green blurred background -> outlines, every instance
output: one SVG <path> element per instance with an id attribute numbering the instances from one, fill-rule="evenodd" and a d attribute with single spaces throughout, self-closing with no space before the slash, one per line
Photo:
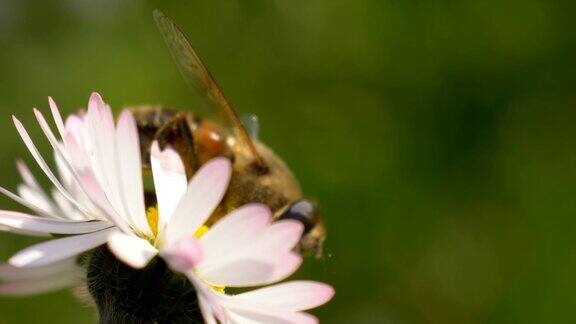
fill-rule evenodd
<path id="1" fill-rule="evenodd" d="M 47 109 L 46 96 L 52 95 L 66 114 L 86 104 L 89 93 L 97 89 L 117 111 L 121 106 L 154 102 L 194 110 L 197 100 L 177 72 L 151 19 L 151 9 L 158 7 L 182 26 L 226 93 L 241 113 L 256 113 L 261 119 L 261 138 L 282 155 L 297 174 L 306 193 L 321 202 L 329 233 L 323 261 L 308 260 L 298 276 L 333 283 L 338 293 L 333 301 L 315 312 L 324 323 L 573 323 L 576 319 L 576 103 L 576 34 L 575 1 L 518 0 L 434 1 L 412 0 L 285 0 L 103 1 L 75 0 L 43 1 L 0 0 L 0 140 L 1 185 L 13 188 L 18 180 L 13 167 L 16 156 L 30 159 L 11 124 L 10 114 L 17 114 L 26 125 L 33 126 L 32 106 Z M 94 323 L 94 311 L 76 302 L 68 291 L 29 298 L 0 298 L 0 323 Z M 0 256 L 4 259 L 33 240 L 4 234 L 0 235 Z M 39 129 L 31 126 L 32 136 L 41 137 Z M 2 208 L 16 207 L 4 198 Z"/>

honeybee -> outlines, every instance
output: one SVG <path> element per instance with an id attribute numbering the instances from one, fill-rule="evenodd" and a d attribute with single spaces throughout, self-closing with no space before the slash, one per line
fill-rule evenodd
<path id="1" fill-rule="evenodd" d="M 302 192 L 296 179 L 285 163 L 266 145 L 254 138 L 250 137 L 245 127 L 211 75 L 185 36 L 173 21 L 168 18 L 159 10 L 155 10 L 153 15 L 159 29 L 176 63 L 185 79 L 197 90 L 209 99 L 209 107 L 220 116 L 219 120 L 206 119 L 190 111 L 180 111 L 167 109 L 160 107 L 140 107 L 133 110 L 138 126 L 144 170 L 150 172 L 150 148 L 152 141 L 157 140 L 162 148 L 169 145 L 178 151 L 185 164 L 187 174 L 190 178 L 199 166 L 215 156 L 226 156 L 233 161 L 233 173 L 228 192 L 210 222 L 216 221 L 219 217 L 240 206 L 252 202 L 258 202 L 269 206 L 274 215 L 274 219 L 295 219 L 303 223 L 305 230 L 299 246 L 302 252 L 309 252 L 317 257 L 321 256 L 323 242 L 325 238 L 325 228 L 321 217 L 314 203 L 303 198 Z"/>
<path id="2" fill-rule="evenodd" d="M 217 112 L 221 119 L 204 118 L 193 112 L 168 109 L 158 106 L 132 107 L 139 133 L 141 157 L 144 175 L 151 176 L 150 155 L 151 143 L 156 140 L 162 148 L 169 146 L 176 150 L 183 160 L 187 175 L 189 179 L 202 164 L 216 156 L 226 156 L 233 162 L 233 171 L 228 190 L 220 205 L 208 221 L 209 225 L 236 208 L 247 203 L 258 202 L 265 204 L 272 210 L 275 220 L 294 219 L 303 223 L 305 230 L 299 245 L 301 253 L 312 253 L 317 257 L 321 256 L 325 232 L 323 221 L 313 202 L 304 198 L 298 182 L 286 164 L 266 145 L 249 135 L 246 129 L 214 80 L 184 35 L 174 23 L 159 11 L 155 9 L 154 18 L 163 37 L 183 76 L 212 102 L 212 111 Z M 155 258 L 145 269 L 133 269 L 117 260 L 104 245 L 87 254 L 79 261 L 87 267 L 87 285 L 76 290 L 99 309 L 100 323 L 201 323 L 201 317 L 194 288 L 186 277 L 170 271 L 165 262 L 160 258 Z M 145 191 L 146 206 L 152 206 L 156 204 L 154 191 Z"/>

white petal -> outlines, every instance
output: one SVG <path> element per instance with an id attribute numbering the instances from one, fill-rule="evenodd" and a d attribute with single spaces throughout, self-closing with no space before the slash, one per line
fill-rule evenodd
<path id="1" fill-rule="evenodd" d="M 185 274 L 193 285 L 197 293 L 198 298 L 203 300 L 204 302 L 205 309 L 200 308 L 205 318 L 209 313 L 214 317 L 221 323 L 226 323 L 225 317 L 225 313 L 220 303 L 220 297 L 226 297 L 226 295 L 219 293 L 215 292 L 212 287 L 207 284 L 196 276 L 194 272 L 187 272 Z"/>
<path id="2" fill-rule="evenodd" d="M 50 218 L 60 219 L 64 219 L 61 216 L 45 210 L 41 206 L 37 206 L 33 203 L 26 200 L 17 195 L 2 187 L 0 187 L 0 193 L 20 204 L 32 210 L 39 215 Z"/>
<path id="3" fill-rule="evenodd" d="M 60 192 L 54 189 L 52 192 L 52 196 L 55 203 L 58 207 L 62 214 L 66 219 L 80 221 L 95 220 L 95 218 L 87 218 L 86 215 L 77 210 L 69 201 L 64 198 Z"/>
<path id="4" fill-rule="evenodd" d="M 214 316 L 211 306 L 209 302 L 206 298 L 199 294 L 198 295 L 199 305 L 205 324 L 217 324 L 216 318 Z"/>
<path id="5" fill-rule="evenodd" d="M 136 229 L 141 233 L 148 235 L 152 234 L 148 223 L 145 210 L 141 160 L 139 139 L 136 124 L 132 115 L 129 110 L 124 110 L 121 114 L 118 121 L 116 137 L 119 156 L 120 168 L 120 178 L 122 182 L 123 196 L 128 210 L 128 214 Z"/>
<path id="6" fill-rule="evenodd" d="M 72 164 L 77 171 L 88 169 L 92 169 L 94 167 L 91 163 L 90 157 L 93 153 L 92 152 L 90 136 L 88 134 L 80 133 L 83 131 L 87 133 L 88 131 L 88 127 L 86 123 L 82 122 L 75 116 L 70 116 L 67 120 L 69 125 L 74 125 L 70 127 L 72 130 L 65 133 L 63 138 L 62 138 L 69 158 Z M 80 129 L 82 127 L 85 129 Z"/>
<path id="7" fill-rule="evenodd" d="M 86 111 L 81 110 L 76 114 L 72 114 L 66 117 L 65 124 L 65 130 L 64 134 L 72 134 L 74 138 L 78 140 L 79 143 L 84 143 L 83 147 L 88 148 L 91 141 L 89 138 L 89 134 L 87 122 Z"/>
<path id="8" fill-rule="evenodd" d="M 187 187 L 187 179 L 185 169 L 182 161 L 178 153 L 170 147 L 161 152 L 158 142 L 154 141 L 151 146 L 151 157 L 150 157 L 156 196 L 157 197 L 159 212 L 159 227 L 161 228 L 168 223 L 174 212 L 180 200 L 186 191 Z"/>
<path id="9" fill-rule="evenodd" d="M 251 285 L 263 285 L 279 281 L 287 277 L 296 271 L 301 263 L 301 256 L 290 251 L 298 241 L 302 233 L 303 229 L 302 225 L 296 221 L 287 220 L 274 223 L 261 231 L 250 240 L 240 245 L 228 245 L 229 251 L 219 251 L 219 254 L 211 253 L 208 247 L 205 248 L 206 252 L 205 260 L 199 264 L 197 268 L 199 272 L 209 280 L 215 283 L 230 286 L 230 284 L 221 283 L 215 280 L 222 280 L 218 277 L 212 277 L 214 273 L 224 273 L 228 271 L 232 271 L 237 264 L 244 264 L 249 262 L 253 262 L 257 264 L 265 264 L 270 267 L 270 271 L 263 273 L 258 278 L 254 272 L 250 278 Z M 226 240 L 226 237 L 221 237 L 221 240 Z"/>
<path id="10" fill-rule="evenodd" d="M 40 190 L 41 188 L 32 173 L 24 162 L 20 160 L 19 159 L 16 163 L 16 165 L 17 169 L 23 180 L 26 185 L 34 189 Z"/>
<path id="11" fill-rule="evenodd" d="M 57 139 L 40 111 L 34 108 L 34 112 L 38 122 L 45 135 L 49 141 L 54 151 L 54 156 L 58 173 L 65 189 L 67 190 L 74 199 L 78 199 L 81 195 L 81 191 L 77 190 L 82 188 L 77 183 L 77 177 L 76 170 L 73 168 L 72 163 L 69 159 L 69 152 L 65 152 L 63 146 Z"/>
<path id="12" fill-rule="evenodd" d="M 0 231 L 16 234 L 25 236 L 44 237 L 48 237 L 46 238 L 52 237 L 52 235 L 48 233 L 35 232 L 18 229 L 12 227 L 1 225 L 0 226 Z"/>
<path id="13" fill-rule="evenodd" d="M 274 259 L 274 270 L 270 276 L 262 281 L 260 285 L 271 284 L 285 279 L 296 272 L 302 263 L 302 257 L 297 253 L 293 252 L 289 252 L 279 257 Z"/>
<path id="14" fill-rule="evenodd" d="M 251 246 L 251 254 L 257 255 L 257 254 L 265 256 L 275 254 L 292 250 L 299 241 L 304 229 L 303 225 L 299 221 L 293 220 L 281 220 L 270 225 L 258 238 L 254 240 Z"/>
<path id="15" fill-rule="evenodd" d="M 81 205 L 86 213 L 87 218 L 93 218 L 90 212 L 95 209 L 87 198 L 88 194 L 82 185 L 79 175 L 79 173 L 73 166 L 73 162 L 70 156 L 77 153 L 73 151 L 69 152 L 65 152 L 61 144 L 56 138 L 47 122 L 40 111 L 34 108 L 34 112 L 38 122 L 54 150 L 54 156 L 58 172 L 65 188 L 72 198 L 79 202 L 78 205 Z M 73 145 L 69 145 L 70 147 L 74 147 Z"/>
<path id="16" fill-rule="evenodd" d="M 212 283 L 218 285 L 234 287 L 255 286 L 266 285 L 280 281 L 291 275 L 300 267 L 302 260 L 301 256 L 293 252 L 287 252 L 265 258 L 257 259 L 255 255 L 254 258 L 244 257 L 234 258 L 210 267 L 205 267 L 201 264 L 196 269 L 200 276 Z"/>
<path id="17" fill-rule="evenodd" d="M 62 272 L 59 274 L 44 278 L 40 278 L 28 280 L 9 282 L 0 284 L 0 295 L 7 296 L 21 296 L 34 295 L 75 286 L 83 280 L 77 271 L 72 272 Z"/>
<path id="18" fill-rule="evenodd" d="M 77 263 L 76 257 L 74 257 L 40 267 L 26 268 L 16 267 L 9 264 L 0 264 L 0 280 L 5 281 L 10 281 L 29 280 L 43 278 L 61 274 L 61 273 L 66 272 L 81 271 L 82 269 Z"/>
<path id="19" fill-rule="evenodd" d="M 233 254 L 239 250 L 244 248 L 249 242 L 255 239 L 262 230 L 268 226 L 271 218 L 271 212 L 265 205 L 259 204 L 248 204 L 237 209 L 224 217 L 213 226 L 209 230 L 200 240 L 205 251 L 205 258 L 203 262 L 205 266 L 229 259 L 230 254 Z"/>
<path id="20" fill-rule="evenodd" d="M 180 201 L 171 220 L 167 225 L 166 236 L 168 243 L 174 242 L 184 237 L 193 235 L 196 231 L 208 218 L 218 205 L 225 194 L 232 171 L 231 165 L 229 160 L 224 158 L 216 158 L 209 161 L 199 169 L 190 182 L 187 190 L 184 196 Z"/>
<path id="21" fill-rule="evenodd" d="M 243 259 L 229 262 L 224 267 L 215 267 L 205 271 L 198 271 L 200 276 L 212 284 L 220 286 L 235 287 L 255 286 L 259 285 L 270 277 L 274 270 L 274 265 L 255 260 Z"/>
<path id="22" fill-rule="evenodd" d="M 42 192 L 40 192 L 24 184 L 22 184 L 17 187 L 18 195 L 23 199 L 30 203 L 30 204 L 43 211 L 44 213 L 57 214 L 57 208 L 54 204 L 52 200 L 51 200 Z"/>
<path id="23" fill-rule="evenodd" d="M 240 315 L 233 313 L 228 313 L 227 324 L 258 324 L 261 323 Z M 283 324 L 287 324 L 285 323 L 280 323 Z M 269 318 L 266 320 L 270 320 Z"/>
<path id="24" fill-rule="evenodd" d="M 12 228 L 29 232 L 60 234 L 81 234 L 99 231 L 112 226 L 111 223 L 100 221 L 72 221 L 49 219 L 39 217 L 17 212 L 0 210 L 0 225 L 6 226 Z"/>
<path id="25" fill-rule="evenodd" d="M 75 182 L 74 174 L 75 170 L 72 169 L 72 165 L 69 161 L 65 160 L 64 154 L 66 154 L 61 147 L 61 143 L 58 142 L 54 144 L 58 147 L 58 150 L 54 150 L 54 159 L 56 167 L 57 174 L 64 186 L 71 194 L 75 199 L 79 196 L 77 191 L 72 189 L 80 188 L 78 186 L 74 186 L 74 180 Z"/>
<path id="26" fill-rule="evenodd" d="M 39 166 L 44 172 L 58 190 L 63 194 L 65 198 L 72 202 L 77 207 L 84 212 L 88 213 L 84 207 L 78 204 L 78 202 L 72 197 L 70 195 L 57 178 L 52 172 L 32 141 L 27 132 L 21 123 L 17 118 L 13 116 L 13 120 L 16 127 L 22 139 Z"/>
<path id="27" fill-rule="evenodd" d="M 239 309 L 229 313 L 230 324 L 257 324 L 261 323 L 272 324 L 315 324 L 319 322 L 314 316 L 304 313 L 290 312 L 286 311 L 254 310 Z"/>
<path id="28" fill-rule="evenodd" d="M 126 223 L 128 209 L 124 202 L 121 186 L 120 177 L 122 176 L 118 171 L 119 165 L 116 142 L 116 131 L 111 110 L 104 104 L 99 94 L 93 93 L 89 99 L 87 119 L 93 153 L 91 157 L 93 163 L 95 174 L 99 184 L 102 188 L 104 193 L 114 208 L 115 212 L 120 216 L 116 221 L 123 227 L 122 223 Z"/>
<path id="29" fill-rule="evenodd" d="M 42 212 L 38 215 L 44 215 L 48 214 L 62 216 L 54 202 L 47 197 L 43 192 L 40 192 L 24 184 L 20 184 L 17 188 L 18 194 L 22 199 L 26 201 L 28 205 L 34 206 L 34 210 L 39 210 Z M 64 218 L 63 216 L 58 218 Z"/>
<path id="30" fill-rule="evenodd" d="M 116 231 L 109 236 L 108 245 L 111 251 L 122 261 L 132 267 L 137 269 L 145 267 L 149 262 L 152 259 L 157 255 L 158 251 L 147 241 L 135 236 L 125 234 L 118 231 Z"/>
<path id="31" fill-rule="evenodd" d="M 64 139 L 66 131 L 66 129 L 62 118 L 58 108 L 56 104 L 52 98 L 48 97 L 50 109 L 61 138 Z"/>
<path id="32" fill-rule="evenodd" d="M 245 306 L 252 304 L 256 309 L 261 308 L 275 308 L 280 310 L 293 311 L 301 311 L 315 308 L 329 301 L 334 296 L 334 289 L 330 286 L 323 283 L 311 281 L 291 281 L 288 282 L 262 288 L 239 294 L 232 297 L 237 300 L 246 303 Z"/>
<path id="33" fill-rule="evenodd" d="M 70 257 L 75 256 L 104 244 L 113 229 L 107 229 L 97 232 L 73 236 L 49 241 L 29 247 L 21 251 L 9 259 L 9 264 L 20 267 L 33 267 L 45 265 L 65 259 Z"/>
<path id="34" fill-rule="evenodd" d="M 105 217 L 116 224 L 120 228 L 125 231 L 129 231 L 125 221 L 116 211 L 110 202 L 104 190 L 100 185 L 91 170 L 86 170 L 86 171 L 78 173 L 78 179 L 80 184 L 83 188 L 92 203 L 94 203 Z"/>
<path id="35" fill-rule="evenodd" d="M 203 278 L 215 285 L 223 286 L 238 287 L 259 286 L 274 283 L 282 280 L 293 274 L 300 266 L 302 262 L 302 258 L 299 254 L 292 252 L 280 254 L 266 260 L 244 258 L 232 259 L 225 263 L 207 268 L 201 267 L 197 267 L 196 271 Z"/>

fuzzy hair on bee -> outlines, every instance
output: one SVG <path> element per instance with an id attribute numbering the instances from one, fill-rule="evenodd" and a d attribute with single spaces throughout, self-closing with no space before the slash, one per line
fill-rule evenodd
<path id="1" fill-rule="evenodd" d="M 99 323 L 103 324 L 122 323 L 203 323 L 202 316 L 198 305 L 197 294 L 193 286 L 185 276 L 171 271 L 161 258 L 156 257 L 144 269 L 134 269 L 114 257 L 105 245 L 88 253 L 81 258 L 81 262 L 86 268 L 86 284 L 84 288 L 89 294 L 99 313 Z"/>

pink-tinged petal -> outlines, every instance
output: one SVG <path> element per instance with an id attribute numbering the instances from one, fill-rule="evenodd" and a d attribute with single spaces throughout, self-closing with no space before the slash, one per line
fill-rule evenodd
<path id="1" fill-rule="evenodd" d="M 262 256 L 254 255 L 253 258 L 242 256 L 232 256 L 228 259 L 213 265 L 207 266 L 202 262 L 196 267 L 196 271 L 204 278 L 210 282 L 216 285 L 236 287 L 259 286 L 274 283 L 284 279 L 292 274 L 298 269 L 301 264 L 302 260 L 298 254 L 291 252 L 285 252 L 276 255 Z"/>
<path id="2" fill-rule="evenodd" d="M 58 142 L 50 127 L 44 118 L 41 112 L 34 108 L 34 112 L 41 128 L 48 139 L 54 150 L 56 164 L 61 178 L 64 183 L 64 186 L 73 198 L 77 200 L 81 198 L 85 200 L 88 194 L 85 190 L 79 178 L 79 171 L 74 166 L 74 161 L 70 157 L 74 154 L 78 154 L 73 150 L 65 152 L 60 142 Z M 91 210 L 90 206 L 82 205 L 87 211 Z M 75 148 L 74 143 L 70 143 L 69 147 L 73 149 Z"/>
<path id="3" fill-rule="evenodd" d="M 77 171 L 81 171 L 87 169 L 91 169 L 92 167 L 89 157 L 89 152 L 91 151 L 86 151 L 86 148 L 82 146 L 82 144 L 79 139 L 76 139 L 72 133 L 66 133 L 64 139 L 66 149 L 70 162 Z"/>
<path id="4" fill-rule="evenodd" d="M 147 241 L 135 236 L 125 234 L 115 230 L 110 236 L 108 240 L 108 245 L 110 249 L 116 256 L 120 260 L 132 267 L 138 269 L 145 267 L 158 253 L 158 250 Z"/>
<path id="5" fill-rule="evenodd" d="M 74 167 L 74 161 L 70 157 L 71 153 L 65 150 L 61 142 L 56 138 L 49 125 L 40 111 L 34 108 L 34 113 L 40 126 L 53 149 L 58 172 L 62 181 L 63 181 L 66 189 L 70 189 L 75 184 L 74 181 L 77 181 L 76 169 Z"/>
<path id="6" fill-rule="evenodd" d="M 211 314 L 221 323 L 226 323 L 226 319 L 225 312 L 220 303 L 220 299 L 227 296 L 220 293 L 215 292 L 212 287 L 207 284 L 196 276 L 194 272 L 191 271 L 184 273 L 188 278 L 193 285 L 197 293 L 198 299 L 203 299 L 206 309 L 201 309 L 203 314 Z"/>
<path id="7" fill-rule="evenodd" d="M 323 283 L 311 281 L 291 281 L 279 284 L 258 289 L 236 295 L 231 298 L 237 299 L 239 303 L 248 308 L 251 303 L 256 308 L 273 308 L 282 310 L 298 312 L 315 308 L 328 302 L 334 295 L 334 289 L 330 286 Z"/>
<path id="8" fill-rule="evenodd" d="M 87 123 L 86 112 L 81 110 L 80 113 L 67 116 L 65 123 L 65 127 L 66 131 L 65 134 L 69 134 L 73 136 L 80 143 L 90 144 L 88 127 Z"/>
<path id="9" fill-rule="evenodd" d="M 58 108 L 56 104 L 52 98 L 48 97 L 49 104 L 51 111 L 52 115 L 58 130 L 61 138 L 64 139 L 66 133 L 66 129 L 62 118 Z"/>
<path id="10" fill-rule="evenodd" d="M 118 226 L 124 230 L 128 230 L 124 220 L 117 215 L 117 209 L 112 210 L 110 205 L 102 199 L 102 192 L 108 199 L 105 200 L 111 201 L 108 197 L 100 188 L 99 194 L 95 196 L 94 185 L 86 186 L 86 174 L 93 174 L 91 169 L 89 167 L 85 170 L 77 170 L 71 165 L 74 163 L 68 160 L 68 155 L 81 157 L 82 153 L 76 150 L 78 147 L 74 145 L 75 141 L 71 138 L 68 142 L 71 149 L 68 154 L 64 153 L 61 148 L 50 128 L 40 111 L 35 109 L 34 111 L 39 123 L 41 127 L 56 153 L 56 160 L 63 178 L 67 180 L 69 186 L 73 186 L 75 180 L 83 194 L 89 197 L 96 198 L 99 206 L 115 222 Z M 85 212 L 87 217 L 85 218 L 91 218 L 87 206 L 76 203 L 75 205 Z M 110 143 L 112 147 L 116 143 Z M 115 199 L 119 199 L 117 196 Z"/>
<path id="11" fill-rule="evenodd" d="M 193 269 L 195 265 L 199 263 L 202 259 L 203 255 L 202 249 L 198 242 L 194 238 L 188 237 L 181 240 L 171 245 L 162 252 L 162 256 L 173 270 L 183 273 L 187 272 Z"/>
<path id="12" fill-rule="evenodd" d="M 85 198 L 88 194 L 82 185 L 78 171 L 73 167 L 74 163 L 70 158 L 71 153 L 77 153 L 73 151 L 69 152 L 64 152 L 61 143 L 58 142 L 50 127 L 43 116 L 41 112 L 34 108 L 34 112 L 41 128 L 48 139 L 54 150 L 55 154 L 55 159 L 58 170 L 65 187 L 72 197 L 76 199 L 81 198 L 79 197 Z M 90 210 L 89 206 L 82 205 L 88 211 Z M 73 142 L 69 147 L 74 148 Z M 89 213 L 86 217 L 89 218 Z"/>
<path id="13" fill-rule="evenodd" d="M 209 265 L 224 260 L 228 259 L 229 256 L 242 249 L 264 229 L 269 225 L 271 217 L 271 212 L 267 206 L 260 204 L 248 204 L 237 209 L 224 217 L 213 226 L 210 229 L 200 240 L 205 250 L 205 256 L 204 264 Z"/>
<path id="14" fill-rule="evenodd" d="M 89 214 L 84 207 L 79 204 L 69 193 L 63 186 L 57 178 L 50 169 L 45 161 L 37 149 L 24 127 L 21 123 L 17 118 L 13 116 L 13 120 L 16 127 L 23 141 L 34 158 L 39 166 L 44 172 L 54 185 L 63 195 L 67 199 L 71 202 L 84 213 Z"/>
<path id="15" fill-rule="evenodd" d="M 197 269 L 200 277 L 215 285 L 230 287 L 242 287 L 259 285 L 266 281 L 272 276 L 274 269 L 274 265 L 262 262 L 258 260 L 243 259 L 241 260 L 235 260 L 228 263 L 221 267 L 215 267 L 208 269 Z"/>
<path id="16" fill-rule="evenodd" d="M 209 161 L 199 169 L 190 182 L 186 192 L 176 208 L 173 216 L 167 225 L 166 232 L 166 237 L 168 243 L 175 242 L 185 237 L 192 236 L 197 230 L 209 217 L 221 201 L 227 189 L 232 171 L 231 163 L 228 159 L 222 158 L 216 158 Z"/>
<path id="17" fill-rule="evenodd" d="M 116 133 L 119 156 L 121 180 L 124 193 L 125 203 L 128 209 L 128 214 L 138 232 L 149 236 L 152 232 L 147 221 L 145 209 L 141 159 L 138 131 L 133 117 L 129 110 L 124 110 L 120 116 L 117 125 L 117 133 Z"/>
<path id="18" fill-rule="evenodd" d="M 105 105 L 99 94 L 93 93 L 90 98 L 88 106 L 87 120 L 91 143 L 93 151 L 92 158 L 94 173 L 108 200 L 112 205 L 117 215 L 121 216 L 118 222 L 126 222 L 128 209 L 125 204 L 120 179 L 122 176 L 118 171 L 119 163 L 116 141 L 116 131 L 114 121 L 111 110 Z"/>
<path id="19" fill-rule="evenodd" d="M 274 263 L 274 270 L 267 279 L 263 279 L 260 285 L 271 284 L 285 279 L 296 272 L 302 263 L 302 257 L 297 253 L 291 252 L 287 252 L 289 253 L 280 254 L 280 256 L 275 258 L 270 258 Z"/>
<path id="20" fill-rule="evenodd" d="M 293 247 L 298 241 L 302 233 L 303 229 L 302 225 L 296 221 L 288 220 L 275 223 L 262 230 L 256 235 L 242 244 L 234 246 L 229 246 L 229 251 L 219 251 L 219 254 L 215 254 L 210 251 L 209 247 L 206 247 L 206 260 L 199 264 L 197 268 L 200 273 L 211 275 L 215 271 L 219 273 L 233 270 L 236 264 L 241 263 L 255 262 L 257 264 L 265 264 L 270 267 L 270 271 L 263 273 L 259 277 L 253 276 L 250 279 L 251 285 L 261 285 L 273 283 L 282 280 L 294 273 L 299 267 L 301 263 L 301 257 L 291 251 Z M 219 238 L 225 241 L 226 237 Z"/>
<path id="21" fill-rule="evenodd" d="M 39 217 L 17 212 L 0 210 L 0 225 L 32 233 L 37 233 L 44 234 L 48 233 L 57 234 L 82 234 L 99 231 L 112 226 L 111 223 L 100 221 L 76 221 L 49 219 Z"/>
<path id="22" fill-rule="evenodd" d="M 44 266 L 31 268 L 26 268 L 16 267 L 9 264 L 0 264 L 0 281 L 20 281 L 44 278 L 57 275 L 56 276 L 60 275 L 64 272 L 68 272 L 81 271 L 82 269 L 77 263 L 76 258 L 70 258 Z"/>
<path id="23" fill-rule="evenodd" d="M 49 241 L 31 246 L 21 251 L 9 259 L 9 264 L 19 267 L 35 267 L 50 264 L 68 258 L 75 256 L 104 244 L 113 229 L 108 229 L 97 232 L 73 236 Z"/>
<path id="24" fill-rule="evenodd" d="M 50 277 L 10 282 L 0 284 L 0 295 L 7 296 L 24 296 L 35 295 L 57 290 L 73 287 L 82 282 L 82 277 L 78 272 L 75 271 L 71 272 L 62 272 L 57 275 L 50 276 Z"/>
<path id="25" fill-rule="evenodd" d="M 114 120 L 111 110 L 107 109 L 102 99 L 98 93 L 92 93 L 89 100 L 86 122 L 88 129 L 89 138 L 91 141 L 91 146 L 93 150 L 93 162 L 98 168 L 97 174 L 106 187 L 111 187 L 115 190 L 118 191 L 117 174 L 116 169 L 117 161 L 115 161 L 116 155 L 116 144 L 115 136 L 116 132 Z"/>
<path id="26" fill-rule="evenodd" d="M 105 193 L 92 172 L 92 170 L 86 170 L 78 173 L 78 179 L 80 184 L 92 203 L 95 204 L 107 219 L 115 224 L 124 231 L 129 231 L 129 230 L 123 218 L 117 214 L 115 210 L 109 201 Z"/>
<path id="27" fill-rule="evenodd" d="M 201 295 L 198 296 L 198 297 L 200 309 L 204 320 L 205 324 L 217 324 L 216 318 L 215 317 L 212 311 L 212 308 L 208 300 Z"/>
<path id="28" fill-rule="evenodd" d="M 91 167 L 90 157 L 93 153 L 92 145 L 92 141 L 90 138 L 90 131 L 87 123 L 84 118 L 74 115 L 72 115 L 67 118 L 65 126 L 67 128 L 63 138 L 66 148 L 70 155 L 71 160 L 73 161 L 76 168 L 82 169 L 87 167 Z"/>
<path id="29" fill-rule="evenodd" d="M 254 254 L 258 253 L 265 254 L 276 254 L 282 252 L 289 251 L 293 249 L 299 241 L 302 235 L 304 228 L 301 222 L 294 220 L 281 220 L 270 225 L 256 241 L 255 239 L 253 245 L 254 251 L 253 249 Z"/>
<path id="30" fill-rule="evenodd" d="M 159 213 L 159 227 L 162 228 L 168 223 L 174 212 L 180 200 L 183 196 L 187 189 L 187 179 L 184 165 L 178 153 L 170 147 L 161 152 L 158 142 L 154 141 L 151 146 L 151 164 L 156 195 L 158 203 Z"/>

